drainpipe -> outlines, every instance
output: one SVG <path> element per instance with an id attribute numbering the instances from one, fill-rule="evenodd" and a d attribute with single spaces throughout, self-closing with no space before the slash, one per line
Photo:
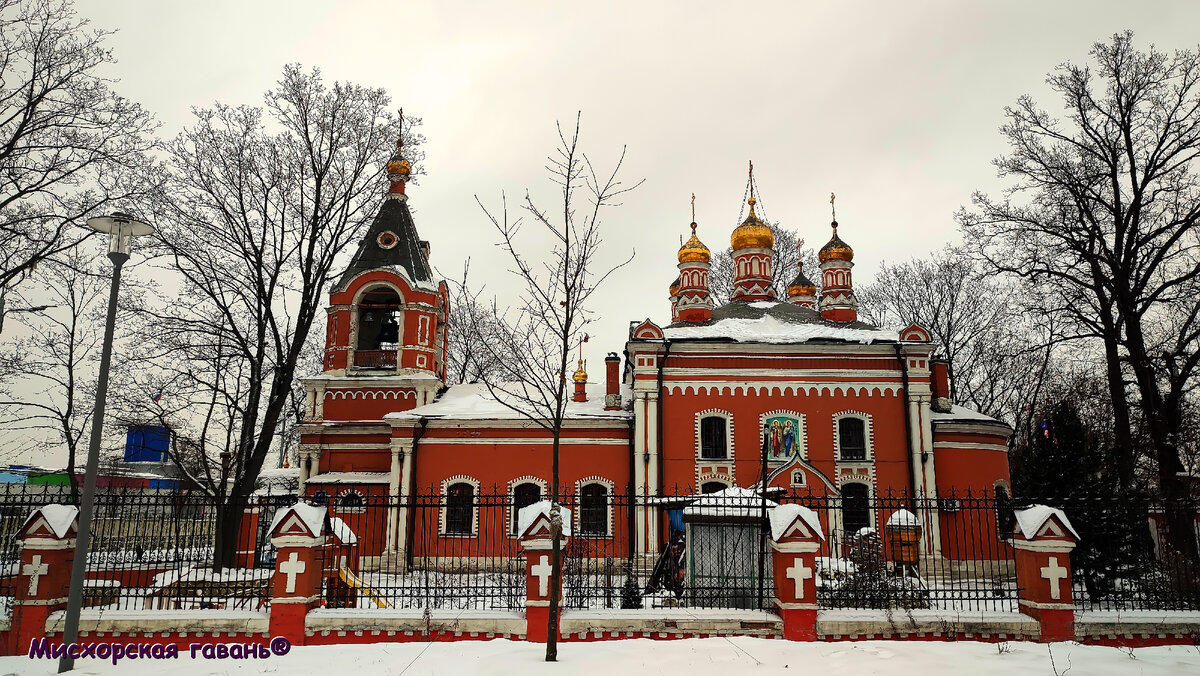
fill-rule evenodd
<path id="1" fill-rule="evenodd" d="M 633 567 L 635 544 L 636 520 L 635 497 L 636 493 L 634 484 L 635 468 L 635 442 L 634 425 L 632 419 L 626 423 L 629 430 L 628 440 L 629 460 L 629 467 L 627 487 L 628 496 L 627 513 L 627 556 L 629 574 L 633 574 Z"/>
<path id="2" fill-rule="evenodd" d="M 408 522 L 405 547 L 406 569 L 411 570 L 413 559 L 413 553 L 412 549 L 414 536 L 415 516 L 414 512 L 415 502 L 415 488 L 417 472 L 418 445 L 425 432 L 429 421 L 427 417 L 421 417 L 419 421 L 420 425 L 418 432 L 414 438 L 411 451 L 412 457 L 408 491 L 408 505 L 406 518 Z"/>
<path id="3" fill-rule="evenodd" d="M 894 346 L 901 373 L 902 381 L 901 403 L 903 420 L 905 425 L 905 433 L 907 466 L 909 471 L 909 479 L 914 481 L 913 489 L 910 493 L 909 500 L 910 508 L 915 509 L 915 495 L 917 488 L 915 481 L 915 470 L 913 458 L 912 433 L 908 399 L 909 381 L 906 361 L 902 352 L 902 346 L 898 341 Z"/>
<path id="4" fill-rule="evenodd" d="M 669 357 L 673 343 L 668 339 L 664 339 L 665 349 L 663 356 L 658 365 L 657 382 L 657 412 L 656 451 L 659 456 L 656 479 L 660 487 L 663 487 L 664 468 L 665 464 L 662 459 L 663 445 L 663 383 L 665 363 Z"/>

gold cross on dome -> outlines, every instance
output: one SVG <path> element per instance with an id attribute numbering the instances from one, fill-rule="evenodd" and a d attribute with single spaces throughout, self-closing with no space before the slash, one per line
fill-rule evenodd
<path id="1" fill-rule="evenodd" d="M 834 221 L 836 221 L 836 211 L 835 202 L 836 196 L 832 191 L 830 200 L 832 216 Z"/>
<path id="2" fill-rule="evenodd" d="M 691 201 L 692 221 L 694 224 L 695 220 L 695 196 L 694 191 L 691 195 Z"/>

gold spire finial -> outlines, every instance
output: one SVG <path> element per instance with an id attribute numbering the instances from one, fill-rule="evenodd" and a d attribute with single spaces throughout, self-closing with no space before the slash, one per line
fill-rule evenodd
<path id="1" fill-rule="evenodd" d="M 691 208 L 693 229 L 694 231 L 695 219 L 695 196 L 694 191 L 691 195 Z"/>
<path id="2" fill-rule="evenodd" d="M 836 212 L 835 201 L 836 197 L 835 193 L 831 192 L 830 203 L 831 204 L 832 220 L 833 223 L 836 227 Z"/>
<path id="3" fill-rule="evenodd" d="M 749 189 L 751 198 L 753 199 L 754 195 L 753 168 L 753 164 L 751 159 L 749 162 Z M 750 203 L 753 205 L 753 202 Z"/>

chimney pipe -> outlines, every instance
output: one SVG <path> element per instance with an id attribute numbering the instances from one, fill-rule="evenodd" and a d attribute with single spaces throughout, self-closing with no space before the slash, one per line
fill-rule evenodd
<path id="1" fill-rule="evenodd" d="M 606 371 L 606 385 L 605 410 L 621 410 L 621 396 L 619 393 L 619 369 L 620 359 L 615 352 L 609 352 L 605 359 Z"/>

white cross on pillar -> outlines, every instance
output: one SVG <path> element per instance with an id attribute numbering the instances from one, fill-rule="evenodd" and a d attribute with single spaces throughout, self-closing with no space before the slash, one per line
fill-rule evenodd
<path id="1" fill-rule="evenodd" d="M 530 571 L 532 575 L 538 578 L 538 587 L 539 597 L 546 597 L 549 593 L 549 578 L 553 571 L 553 567 L 549 563 L 548 555 L 541 555 L 538 563 L 531 567 Z"/>
<path id="2" fill-rule="evenodd" d="M 1061 599 L 1061 581 L 1067 577 L 1068 573 L 1067 569 L 1059 565 L 1056 556 L 1050 556 L 1047 565 L 1040 568 L 1040 572 L 1041 576 L 1049 581 L 1051 599 Z"/>
<path id="3" fill-rule="evenodd" d="M 296 578 L 298 574 L 305 572 L 306 566 L 306 562 L 298 560 L 298 553 L 293 551 L 290 554 L 288 559 L 279 565 L 279 570 L 287 576 L 287 580 L 285 588 L 287 593 L 294 593 L 296 588 Z"/>
<path id="4" fill-rule="evenodd" d="M 31 561 L 22 568 L 22 574 L 29 576 L 28 595 L 32 597 L 37 595 L 39 587 L 40 577 L 48 573 L 48 564 L 42 562 L 42 558 L 40 554 L 33 554 Z"/>
<path id="5" fill-rule="evenodd" d="M 786 570 L 786 577 L 793 580 L 795 585 L 795 595 L 797 599 L 802 599 L 805 597 L 804 588 L 804 581 L 813 577 L 813 569 L 805 566 L 802 557 L 795 557 L 793 561 L 793 565 Z"/>

